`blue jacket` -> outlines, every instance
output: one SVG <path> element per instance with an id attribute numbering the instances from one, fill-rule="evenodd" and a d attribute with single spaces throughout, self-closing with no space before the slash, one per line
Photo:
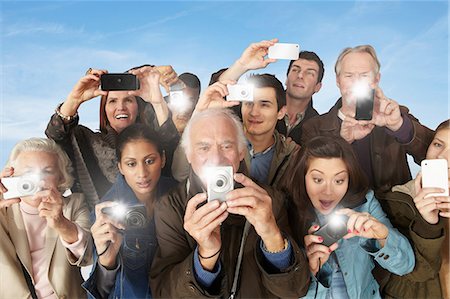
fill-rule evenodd
<path id="1" fill-rule="evenodd" d="M 404 275 L 410 273 L 414 269 L 415 261 L 413 251 L 406 237 L 399 233 L 397 229 L 393 228 L 389 220 L 374 195 L 373 191 L 369 191 L 366 195 L 367 201 L 353 210 L 360 212 L 367 212 L 384 224 L 389 228 L 389 233 L 384 247 L 382 249 L 377 240 L 358 237 L 354 237 L 346 240 L 342 239 L 338 241 L 339 248 L 334 250 L 345 282 L 347 293 L 349 298 L 381 298 L 379 291 L 379 286 L 371 272 L 374 267 L 375 260 L 380 266 L 397 275 Z M 319 273 L 319 281 L 315 276 L 311 275 L 311 281 L 307 295 L 303 298 L 314 298 L 317 284 L 318 284 L 317 294 L 316 298 L 327 298 L 327 294 L 329 290 L 330 276 L 332 270 L 328 260 L 322 267 Z"/>
<path id="2" fill-rule="evenodd" d="M 116 275 L 115 283 L 112 290 L 109 294 L 108 298 L 151 298 L 151 291 L 149 285 L 149 273 L 151 264 L 158 245 L 156 236 L 154 219 L 152 218 L 144 228 L 140 229 L 128 229 L 124 231 L 123 240 L 122 245 L 118 254 L 118 265 L 119 269 Z M 140 203 L 122 175 L 119 175 L 115 183 L 100 201 L 119 201 L 127 205 L 135 205 Z M 94 265 L 89 278 L 82 286 L 88 291 L 89 298 L 102 298 L 97 289 L 98 285 L 95 273 L 99 270 L 98 258 L 96 250 L 94 248 Z M 157 197 L 158 199 L 172 187 L 177 183 L 173 180 L 165 177 L 161 177 L 157 186 Z"/>

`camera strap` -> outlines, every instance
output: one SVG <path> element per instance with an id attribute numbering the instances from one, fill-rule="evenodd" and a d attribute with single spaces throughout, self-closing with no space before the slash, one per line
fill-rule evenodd
<path id="1" fill-rule="evenodd" d="M 17 257 L 20 263 L 24 276 L 25 279 L 29 290 L 31 294 L 31 298 L 33 299 L 37 299 L 37 295 L 31 278 L 28 272 L 20 260 L 18 256 Z"/>
<path id="2" fill-rule="evenodd" d="M 236 265 L 234 276 L 233 283 L 228 299 L 234 299 L 237 290 L 237 286 L 239 279 L 240 270 L 242 262 L 244 250 L 245 243 L 250 229 L 250 223 L 246 220 L 244 227 L 243 232 L 241 239 L 239 251 L 238 255 L 238 259 Z"/>

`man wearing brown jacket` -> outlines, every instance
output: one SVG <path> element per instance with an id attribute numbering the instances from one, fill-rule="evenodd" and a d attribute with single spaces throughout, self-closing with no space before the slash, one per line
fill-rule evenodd
<path id="1" fill-rule="evenodd" d="M 158 203 L 155 212 L 155 218 L 159 247 L 152 266 L 150 282 L 153 297 L 178 298 L 182 297 L 261 298 L 297 298 L 305 295 L 309 284 L 309 273 L 305 256 L 290 236 L 284 198 L 279 194 L 267 191 L 239 172 L 245 172 L 243 161 L 246 145 L 241 123 L 228 109 L 212 109 L 195 113 L 183 134 L 182 143 L 192 170 L 188 179 L 180 184 L 179 187 Z M 205 166 L 232 166 L 235 182 L 243 186 L 227 193 L 225 202 L 215 200 L 207 201 L 207 179 L 212 175 L 205 172 Z M 208 89 L 213 90 L 218 86 L 212 85 Z"/>
<path id="2" fill-rule="evenodd" d="M 361 166 L 368 178 L 371 187 L 376 193 L 389 191 L 395 185 L 403 184 L 411 180 L 411 175 L 407 159 L 407 154 L 411 155 L 418 164 L 425 158 L 427 148 L 433 137 L 433 131 L 419 123 L 417 119 L 411 115 L 406 107 L 401 106 L 393 100 L 386 97 L 378 85 L 380 80 L 380 64 L 373 47 L 368 45 L 344 49 L 338 57 L 335 68 L 337 85 L 340 89 L 341 97 L 329 112 L 309 120 L 303 125 L 303 134 L 301 140 L 301 145 L 316 135 L 328 135 L 341 136 L 351 144 L 359 161 Z M 370 93 L 374 89 L 374 108 L 369 112 L 373 113 L 371 120 L 357 120 L 356 109 L 356 101 L 366 91 Z"/>

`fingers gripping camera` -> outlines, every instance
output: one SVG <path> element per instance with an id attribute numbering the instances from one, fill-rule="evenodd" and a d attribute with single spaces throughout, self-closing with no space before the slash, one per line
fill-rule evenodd
<path id="1" fill-rule="evenodd" d="M 207 187 L 208 201 L 218 200 L 221 202 L 226 201 L 225 197 L 229 191 L 234 190 L 233 170 L 232 166 L 219 166 L 215 167 L 208 167 L 206 171 L 207 171 Z"/>
<path id="2" fill-rule="evenodd" d="M 147 221 L 146 210 L 145 206 L 140 204 L 136 205 L 127 206 L 122 204 L 117 205 L 112 207 L 108 207 L 102 208 L 101 212 L 107 215 L 113 219 L 118 221 L 124 224 L 127 229 L 136 229 L 143 228 L 147 225 Z"/>
<path id="3" fill-rule="evenodd" d="M 322 244 L 326 246 L 330 246 L 339 240 L 348 233 L 347 228 L 348 216 L 334 214 L 329 217 L 329 221 L 317 231 L 313 235 L 322 236 L 323 240 Z"/>
<path id="4" fill-rule="evenodd" d="M 5 186 L 8 191 L 3 194 L 3 199 L 8 199 L 17 198 L 34 195 L 36 192 L 40 191 L 39 182 L 40 180 L 38 175 L 27 175 L 29 176 L 8 177 L 2 178 L 1 183 Z"/>

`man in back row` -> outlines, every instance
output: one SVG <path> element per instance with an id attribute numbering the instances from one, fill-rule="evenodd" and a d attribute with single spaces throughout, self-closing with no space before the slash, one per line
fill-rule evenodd
<path id="1" fill-rule="evenodd" d="M 312 96 L 320 90 L 322 86 L 322 81 L 324 74 L 324 65 L 322 61 L 316 53 L 308 51 L 301 51 L 297 60 L 291 60 L 287 71 L 286 88 L 286 113 L 284 117 L 278 121 L 276 128 L 278 132 L 290 138 L 299 144 L 301 139 L 303 123 L 307 120 L 320 114 L 313 108 Z M 219 80 L 233 80 L 237 81 L 243 74 L 250 70 L 254 70 L 264 68 L 269 64 L 277 60 L 266 58 L 268 48 L 276 43 L 278 39 L 273 39 L 251 44 L 242 54 L 240 58 L 228 69 L 220 75 Z"/>
<path id="2" fill-rule="evenodd" d="M 427 149 L 433 137 L 433 132 L 418 121 L 415 117 L 411 115 L 406 107 L 400 105 L 395 101 L 386 97 L 379 86 L 380 76 L 380 64 L 374 48 L 369 45 L 356 46 L 358 47 L 344 49 L 338 58 L 335 67 L 337 85 L 340 90 L 341 96 L 329 112 L 306 122 L 303 127 L 303 133 L 300 144 L 307 142 L 311 138 L 318 135 L 329 135 L 340 136 L 351 144 L 360 163 L 370 183 L 370 188 L 378 192 L 387 192 L 395 185 L 403 184 L 412 179 L 407 159 L 407 154 L 411 155 L 418 165 L 425 158 Z M 356 103 L 374 91 L 374 106 L 370 110 L 373 115 L 372 120 L 356 120 Z"/>

